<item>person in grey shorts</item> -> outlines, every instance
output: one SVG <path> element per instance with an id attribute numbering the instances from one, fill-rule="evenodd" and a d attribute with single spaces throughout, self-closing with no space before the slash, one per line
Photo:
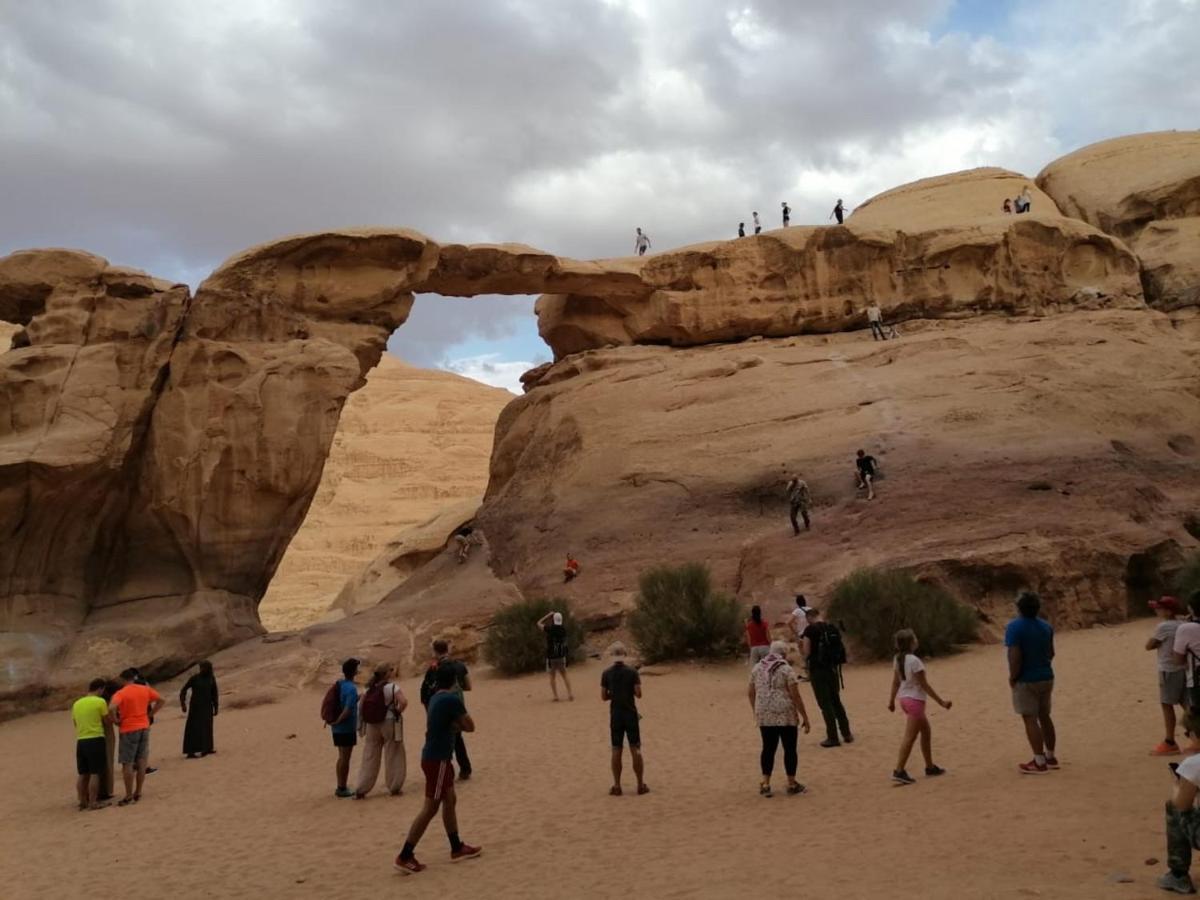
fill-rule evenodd
<path id="1" fill-rule="evenodd" d="M 1017 765 L 1021 774 L 1040 775 L 1059 768 L 1056 752 L 1056 730 L 1051 715 L 1051 700 L 1055 678 L 1052 663 L 1055 653 L 1052 626 L 1039 616 L 1041 601 L 1038 594 L 1024 590 L 1018 596 L 1016 603 L 1019 615 L 1007 625 L 1005 633 L 1009 678 L 1015 712 L 1022 717 L 1027 739 L 1034 755 L 1031 761 Z"/>
<path id="2" fill-rule="evenodd" d="M 1187 716 L 1187 697 L 1186 666 L 1177 661 L 1173 652 L 1176 633 L 1182 623 L 1177 618 L 1182 612 L 1179 602 L 1174 596 L 1163 596 L 1159 600 L 1148 603 L 1160 620 L 1151 638 L 1147 641 L 1145 649 L 1157 651 L 1157 669 L 1160 701 L 1164 721 L 1165 738 L 1151 751 L 1152 755 L 1175 755 L 1181 753 L 1175 738 L 1177 720 L 1175 707 L 1179 705 Z"/>

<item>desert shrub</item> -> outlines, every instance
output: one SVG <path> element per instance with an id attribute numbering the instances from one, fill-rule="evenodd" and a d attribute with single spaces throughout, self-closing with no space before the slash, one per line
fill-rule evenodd
<path id="1" fill-rule="evenodd" d="M 1193 553 L 1185 562 L 1174 581 L 1174 590 L 1179 599 L 1186 605 L 1193 592 L 1200 591 L 1200 553 Z"/>
<path id="2" fill-rule="evenodd" d="M 545 669 L 546 640 L 543 632 L 535 624 L 550 611 L 563 612 L 571 661 L 583 659 L 584 629 L 570 611 L 568 602 L 564 600 L 530 599 L 503 607 L 495 615 L 485 637 L 483 648 L 484 658 L 503 675 L 516 675 Z"/>
<path id="3" fill-rule="evenodd" d="M 919 639 L 922 655 L 938 655 L 975 638 L 979 619 L 976 610 L 961 603 L 939 586 L 918 581 L 906 573 L 884 569 L 858 569 L 843 579 L 835 587 L 826 619 L 840 625 L 873 657 L 882 659 L 892 656 L 894 633 L 903 628 L 912 628 Z"/>
<path id="4" fill-rule="evenodd" d="M 658 567 L 644 572 L 639 579 L 639 593 L 627 623 L 642 658 L 648 662 L 691 657 L 718 657 L 736 652 L 742 636 L 742 614 L 737 602 L 731 597 L 713 591 L 708 568 L 698 564 L 687 564 L 677 567 Z"/>

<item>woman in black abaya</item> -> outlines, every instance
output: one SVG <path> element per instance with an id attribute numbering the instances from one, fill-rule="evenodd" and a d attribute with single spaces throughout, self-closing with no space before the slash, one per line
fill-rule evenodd
<path id="1" fill-rule="evenodd" d="M 218 689 L 211 663 L 206 660 L 199 663 L 199 672 L 186 682 L 180 693 L 180 704 L 187 717 L 183 740 L 183 751 L 189 759 L 214 753 L 213 720 L 218 712 Z M 190 708 L 188 695 L 191 691 Z"/>

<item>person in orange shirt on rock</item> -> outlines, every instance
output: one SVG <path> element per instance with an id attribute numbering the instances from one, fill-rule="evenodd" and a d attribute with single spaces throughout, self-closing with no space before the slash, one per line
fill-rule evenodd
<path id="1" fill-rule="evenodd" d="M 140 800 L 145 777 L 149 750 L 150 719 L 162 706 L 164 701 L 160 694 L 147 684 L 138 684 L 134 682 L 137 672 L 133 669 L 126 669 L 118 678 L 119 689 L 113 696 L 109 709 L 119 728 L 118 760 L 121 764 L 126 796 L 117 805 L 125 806 Z"/>
<path id="2" fill-rule="evenodd" d="M 580 568 L 579 563 L 574 559 L 572 555 L 568 553 L 565 565 L 563 569 L 564 579 L 564 583 L 572 580 L 579 575 Z"/>

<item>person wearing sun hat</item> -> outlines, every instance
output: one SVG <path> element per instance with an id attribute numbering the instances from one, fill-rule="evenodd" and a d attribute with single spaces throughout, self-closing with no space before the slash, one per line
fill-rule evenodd
<path id="1" fill-rule="evenodd" d="M 1160 619 L 1153 634 L 1146 644 L 1144 649 L 1157 651 L 1157 668 L 1160 702 L 1162 709 L 1165 731 L 1165 738 L 1151 751 L 1152 755 L 1175 755 L 1181 752 L 1175 738 L 1177 720 L 1175 706 L 1181 707 L 1186 721 L 1187 705 L 1186 665 L 1177 660 L 1174 653 L 1175 636 L 1181 624 L 1178 617 L 1184 612 L 1179 600 L 1172 596 L 1164 596 L 1148 604 Z"/>

